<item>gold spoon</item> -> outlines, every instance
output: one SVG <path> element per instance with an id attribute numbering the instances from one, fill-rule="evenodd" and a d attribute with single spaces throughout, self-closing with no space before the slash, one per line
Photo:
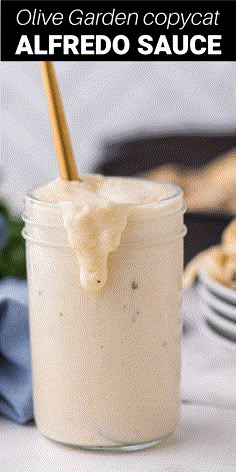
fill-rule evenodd
<path id="1" fill-rule="evenodd" d="M 54 140 L 56 151 L 60 174 L 62 179 L 70 181 L 80 181 L 80 179 L 77 170 L 70 137 L 62 101 L 58 84 L 53 63 L 49 61 L 45 62 L 40 62 L 46 97 Z"/>

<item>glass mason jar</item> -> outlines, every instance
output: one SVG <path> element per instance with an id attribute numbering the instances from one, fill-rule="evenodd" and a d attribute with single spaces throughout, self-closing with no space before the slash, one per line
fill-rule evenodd
<path id="1" fill-rule="evenodd" d="M 137 206 L 129 217 L 127 226 L 122 234 L 121 243 L 117 250 L 109 255 L 107 283 L 99 293 L 87 292 L 80 284 L 78 261 L 74 252 L 70 246 L 64 225 L 60 205 L 37 200 L 30 194 L 26 197 L 24 218 L 25 224 L 23 234 L 26 240 L 29 293 L 29 305 L 35 420 L 39 429 L 44 436 L 59 442 L 85 449 L 100 450 L 136 450 L 158 444 L 176 430 L 180 406 L 181 336 L 182 331 L 181 312 L 181 300 L 183 257 L 183 238 L 186 231 L 183 222 L 184 206 L 181 189 L 168 184 L 169 197 L 150 205 Z"/>

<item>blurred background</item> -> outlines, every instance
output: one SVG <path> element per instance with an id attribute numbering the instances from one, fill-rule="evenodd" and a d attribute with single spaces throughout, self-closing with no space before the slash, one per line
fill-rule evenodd
<path id="1" fill-rule="evenodd" d="M 177 62 L 110 62 L 61 62 L 55 64 L 71 133 L 79 172 L 96 172 L 113 175 L 141 175 L 179 183 L 184 189 L 189 209 L 186 220 L 189 230 L 186 240 L 186 261 L 201 249 L 217 242 L 223 229 L 235 213 L 236 158 L 231 152 L 236 145 L 235 68 L 234 63 L 212 62 L 191 63 Z M 30 189 L 57 177 L 58 172 L 39 66 L 37 62 L 11 63 L 2 63 L 2 157 L 0 177 L 2 244 L 6 241 L 6 219 L 10 228 L 8 239 L 9 254 L 1 264 L 1 273 L 7 275 L 16 274 L 25 276 L 22 241 L 20 235 L 21 224 L 17 216 L 22 212 L 24 195 Z"/>

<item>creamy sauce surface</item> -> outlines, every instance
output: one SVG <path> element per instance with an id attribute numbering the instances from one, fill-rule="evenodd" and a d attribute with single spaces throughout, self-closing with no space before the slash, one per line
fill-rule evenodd
<path id="1" fill-rule="evenodd" d="M 170 188 L 151 181 L 125 178 L 105 177 L 98 175 L 81 175 L 82 181 L 74 182 L 68 182 L 59 178 L 42 187 L 35 189 L 32 196 L 46 202 L 59 204 L 61 208 L 65 227 L 68 235 L 69 242 L 76 254 L 80 269 L 80 282 L 84 289 L 98 293 L 106 283 L 108 275 L 108 254 L 116 250 L 120 244 L 122 235 L 127 223 L 129 215 L 135 207 L 150 206 L 171 195 Z"/>

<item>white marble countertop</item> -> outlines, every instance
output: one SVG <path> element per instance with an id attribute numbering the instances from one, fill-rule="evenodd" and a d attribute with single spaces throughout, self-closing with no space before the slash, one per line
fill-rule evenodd
<path id="1" fill-rule="evenodd" d="M 42 437 L 33 423 L 21 426 L 7 420 L 0 419 L 1 442 L 0 447 L 0 472 L 166 472 L 235 472 L 233 457 L 234 445 L 234 430 L 233 409 L 188 404 L 184 404 L 182 408 L 182 416 L 178 431 L 177 436 L 156 447 L 137 452 L 127 453 L 100 453 L 86 452 L 56 444 Z"/>

